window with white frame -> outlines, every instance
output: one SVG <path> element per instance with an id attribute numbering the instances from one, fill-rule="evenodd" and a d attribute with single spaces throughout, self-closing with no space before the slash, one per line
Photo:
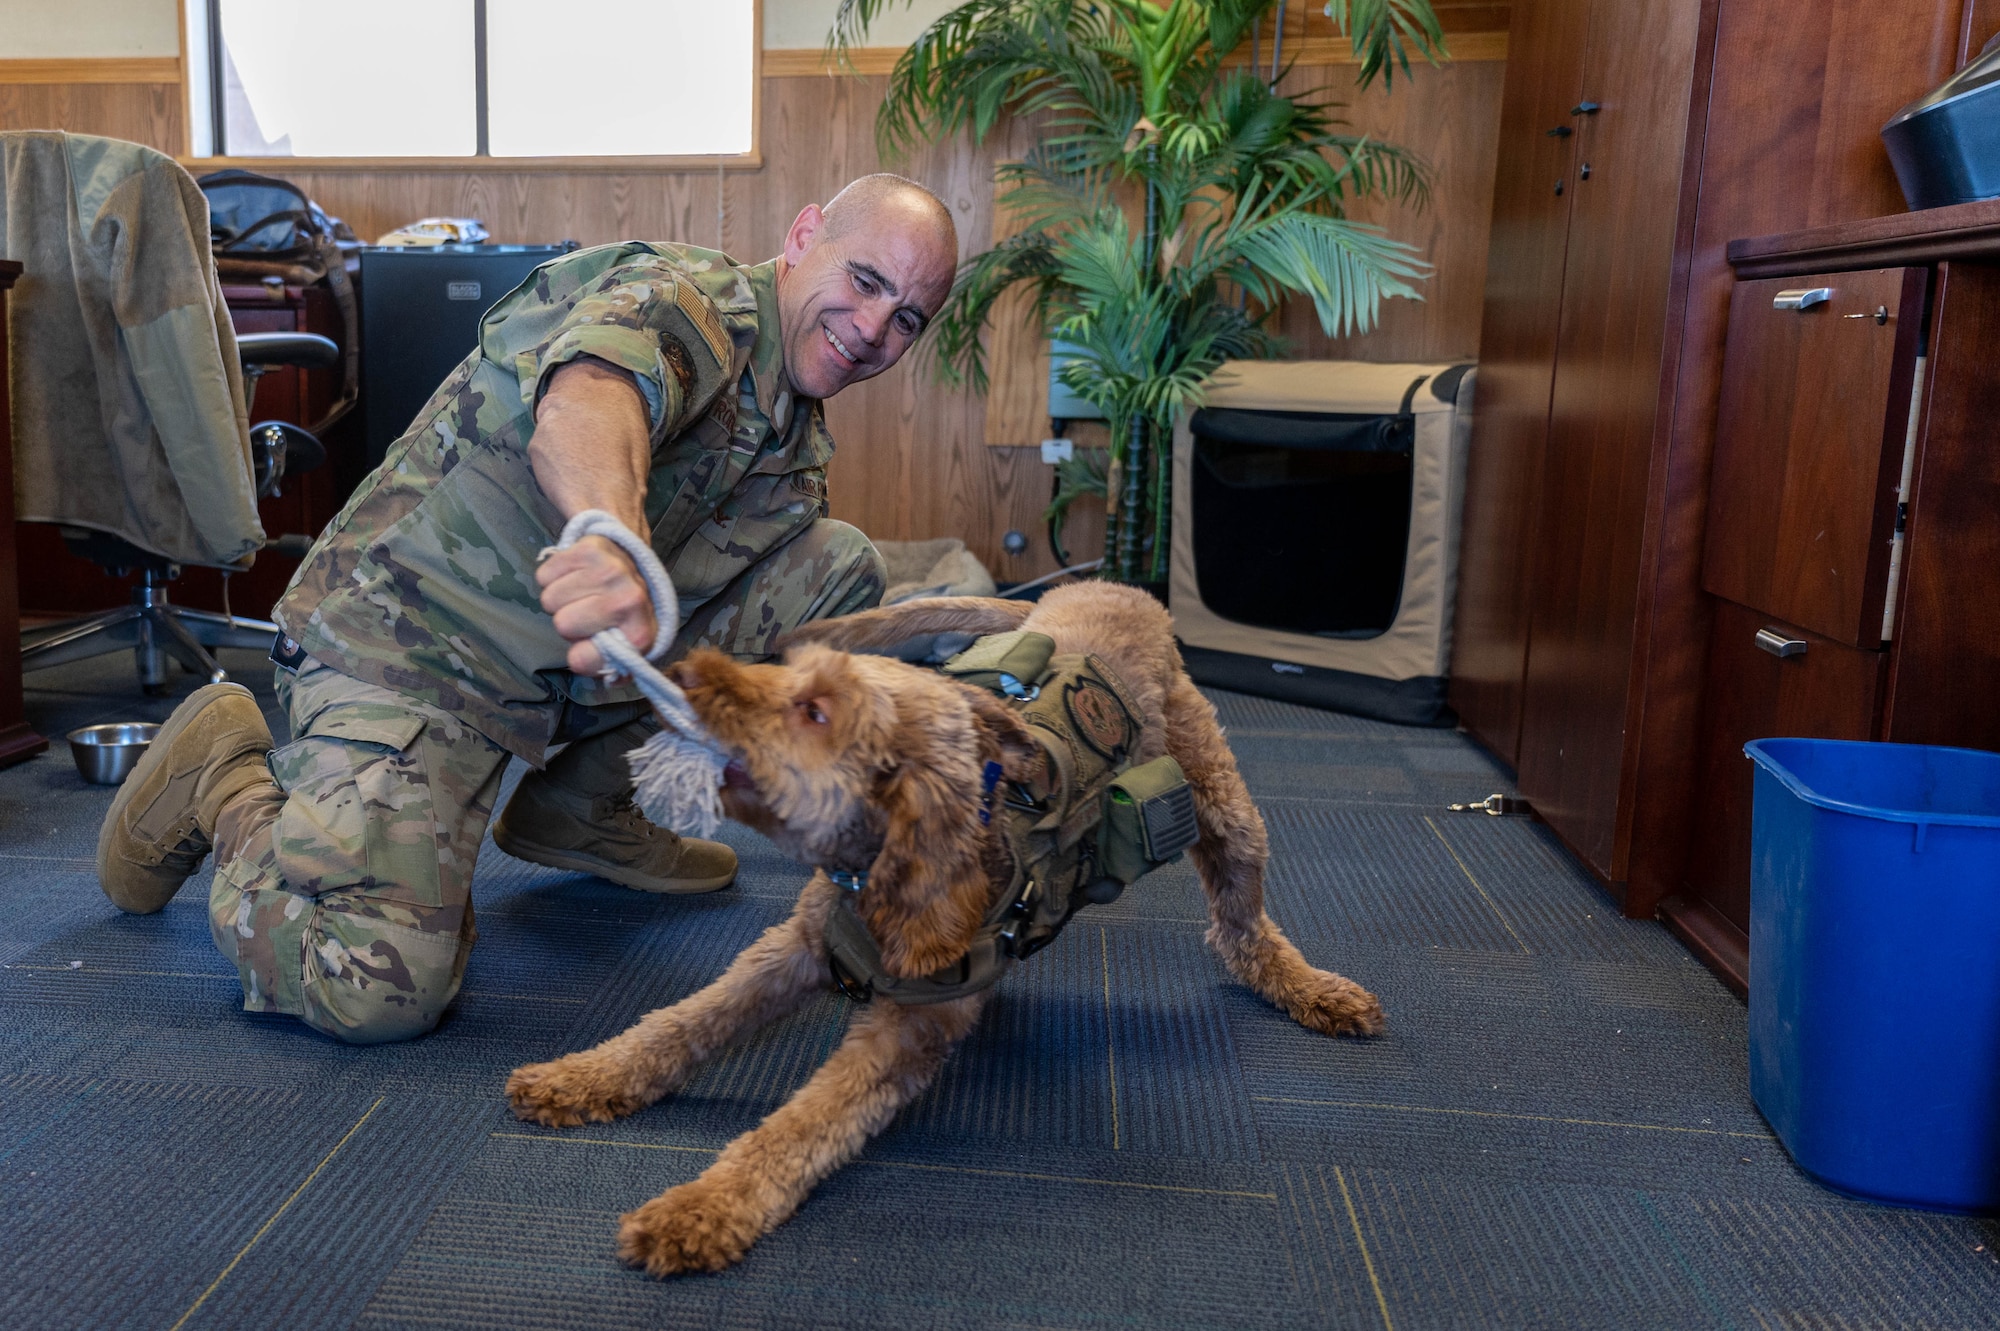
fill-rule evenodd
<path id="1" fill-rule="evenodd" d="M 742 155 L 752 151 L 757 0 L 282 0 L 186 0 L 194 156 L 240 158 L 497 158 Z"/>

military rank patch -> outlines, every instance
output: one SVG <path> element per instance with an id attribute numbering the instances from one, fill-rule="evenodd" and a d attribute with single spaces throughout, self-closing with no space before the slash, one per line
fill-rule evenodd
<path id="1" fill-rule="evenodd" d="M 1098 680 L 1085 676 L 1080 676 L 1064 686 L 1064 705 L 1077 737 L 1101 757 L 1113 762 L 1121 761 L 1129 751 L 1133 738 L 1133 722 L 1122 703 L 1112 691 Z"/>

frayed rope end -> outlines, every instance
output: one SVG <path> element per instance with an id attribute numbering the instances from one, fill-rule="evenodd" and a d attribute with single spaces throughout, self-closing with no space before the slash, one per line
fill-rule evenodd
<path id="1" fill-rule="evenodd" d="M 635 784 L 635 801 L 651 822 L 683 835 L 712 838 L 721 820 L 720 794 L 727 757 L 713 748 L 670 729 L 662 729 L 627 756 Z"/>

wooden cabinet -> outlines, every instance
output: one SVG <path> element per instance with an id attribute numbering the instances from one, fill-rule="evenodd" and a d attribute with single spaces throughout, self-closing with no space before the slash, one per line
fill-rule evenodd
<path id="1" fill-rule="evenodd" d="M 1671 907 L 1683 919 L 1682 933 L 1703 952 L 1705 961 L 1726 975 L 1735 975 L 1747 950 L 1753 769 L 1742 748 L 1751 740 L 1776 736 L 1857 740 L 1878 736 L 1888 653 L 1854 648 L 1752 609 L 1724 602 L 1715 606 L 1709 638 L 1692 823 L 1696 830 L 1689 849 L 1686 892 Z M 1777 655 L 1769 644 L 1776 638 L 1794 646 L 1786 655 Z"/>
<path id="2" fill-rule="evenodd" d="M 1520 786 L 1539 814 L 1608 880 L 1623 878 L 1619 796 L 1650 457 L 1667 356 L 1686 145 L 1704 8 L 1695 0 L 1635 6 L 1614 0 L 1555 0 L 1515 7 L 1472 451 L 1451 698 L 1467 728 L 1516 769 Z"/>
<path id="3" fill-rule="evenodd" d="M 1517 762 L 1533 568 L 1529 559 L 1546 437 L 1574 182 L 1576 108 L 1583 99 L 1584 53 L 1590 10 L 1589 0 L 1554 0 L 1513 6 L 1480 347 L 1476 448 L 1468 454 L 1468 478 L 1451 688 L 1452 702 L 1465 725 L 1510 766 Z"/>
<path id="4" fill-rule="evenodd" d="M 1889 228 L 1903 203 L 1877 134 L 1886 117 L 1940 82 L 2000 28 L 1997 0 L 1827 0 L 1803 7 L 1789 0 L 1519 0 L 1513 11 L 1456 618 L 1451 699 L 1469 733 L 1514 767 L 1522 795 L 1633 916 L 1649 917 L 1719 871 L 1695 865 L 1716 814 L 1705 802 L 1724 732 L 1776 722 L 1724 717 L 1714 700 L 1739 635 L 1717 625 L 1728 604 L 1815 642 L 1804 673 L 1818 681 L 1835 646 L 1863 653 L 1840 678 L 1876 677 L 1876 733 L 1906 734 L 1902 718 L 1925 712 L 1924 735 L 1963 734 L 1972 689 L 1924 668 L 1928 686 L 1902 686 L 1919 654 L 1936 663 L 1949 649 L 1912 621 L 1887 650 L 1879 638 L 1895 495 L 1908 420 L 1915 335 L 1924 327 L 1925 280 L 1934 319 L 1983 320 L 1966 274 L 1948 278 L 1935 248 L 1913 258 L 1841 239 L 1834 262 L 1788 247 L 1780 264 L 1739 275 L 1788 288 L 1838 273 L 1847 305 L 1792 319 L 1798 342 L 1765 348 L 1779 363 L 1744 370 L 1725 402 L 1724 349 L 1733 316 L 1770 311 L 1771 292 L 1737 301 L 1728 246 L 1742 237 L 1852 224 Z M 1899 617 L 1923 599 L 1965 595 L 1966 570 L 1914 544 L 1934 436 L 1916 469 Z M 1971 550 L 1999 545 L 1956 491 L 1943 500 Z M 1795 715 L 1797 671 L 1765 680 L 1768 717 Z M 1840 339 L 1874 347 L 1853 372 L 1829 369 Z M 1939 416 L 1941 347 L 1934 326 L 1927 420 Z M 2000 408 L 1962 387 L 1964 419 Z M 1952 592 L 1916 590 L 1932 573 L 1955 578 Z M 1743 671 L 1798 664 L 1743 657 Z M 1731 476 L 1712 487 L 1712 464 Z"/>

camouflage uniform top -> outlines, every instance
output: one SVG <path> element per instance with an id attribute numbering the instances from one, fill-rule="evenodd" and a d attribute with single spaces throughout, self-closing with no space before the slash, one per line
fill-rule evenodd
<path id="1" fill-rule="evenodd" d="M 312 657 L 348 675 L 400 691 L 461 717 L 501 746 L 539 766 L 557 730 L 565 697 L 587 707 L 636 699 L 635 688 L 572 675 L 563 665 L 568 646 L 541 607 L 533 573 L 538 553 L 556 540 L 564 518 L 538 487 L 527 460 L 536 403 L 555 367 L 589 355 L 632 372 L 651 412 L 652 454 L 645 505 L 653 545 L 669 568 L 688 617 L 744 570 L 825 514 L 825 463 L 833 448 L 818 400 L 793 398 L 784 370 L 776 298 L 776 261 L 741 267 L 720 253 L 686 246 L 634 242 L 585 249 L 543 265 L 484 316 L 479 348 L 447 378 L 317 541 L 272 616 Z"/>

